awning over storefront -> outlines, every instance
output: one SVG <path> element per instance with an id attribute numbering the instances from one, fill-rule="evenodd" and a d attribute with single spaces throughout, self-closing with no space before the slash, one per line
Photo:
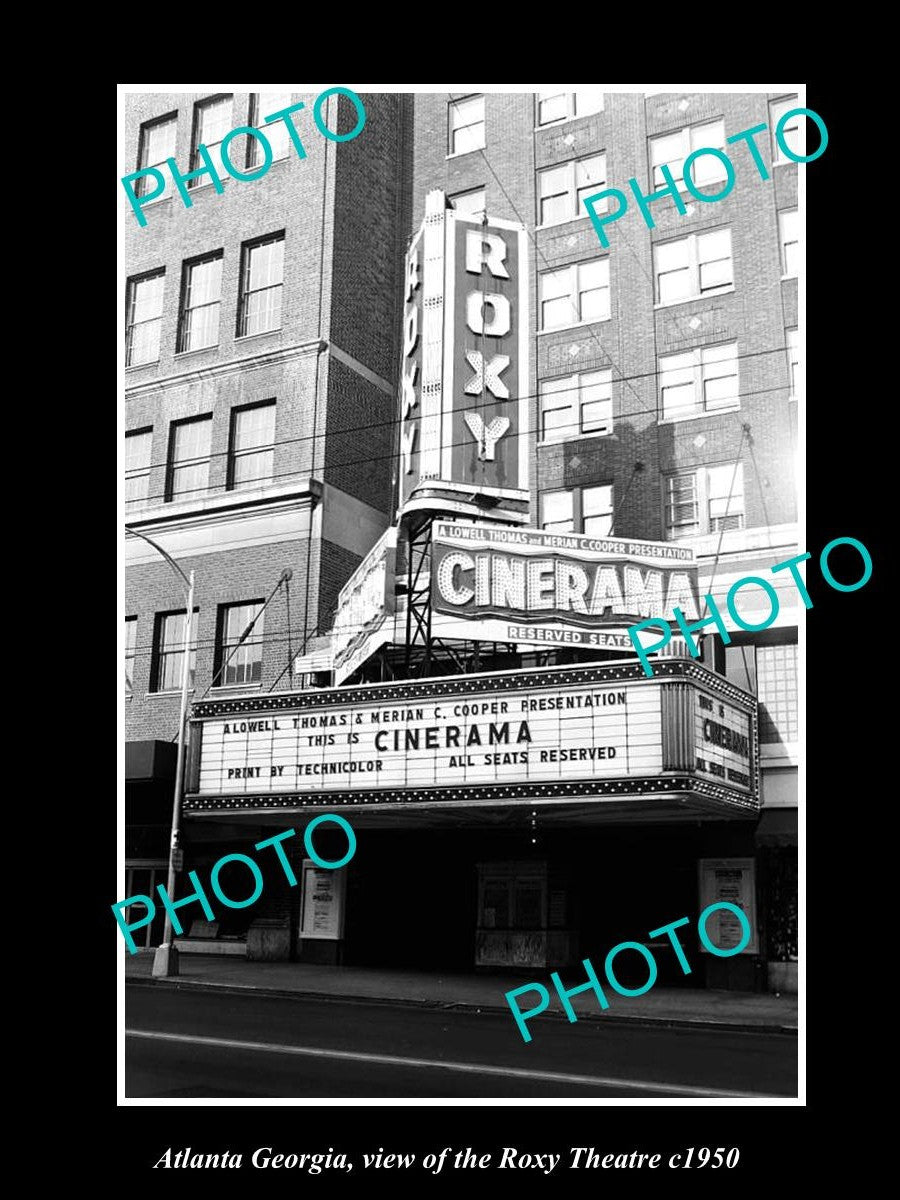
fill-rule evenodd
<path id="1" fill-rule="evenodd" d="M 798 846 L 798 821 L 796 808 L 778 808 L 774 809 L 763 810 L 755 834 L 756 843 L 760 846 Z"/>
<path id="2" fill-rule="evenodd" d="M 151 741 L 127 742 L 125 748 L 125 782 L 150 781 L 174 782 L 176 766 L 177 748 L 175 743 L 150 740 Z"/>

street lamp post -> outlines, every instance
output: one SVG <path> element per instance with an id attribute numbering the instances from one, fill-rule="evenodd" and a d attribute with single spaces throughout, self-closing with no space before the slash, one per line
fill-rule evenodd
<path id="1" fill-rule="evenodd" d="M 148 536 L 126 526 L 126 532 L 145 541 L 161 554 L 170 567 L 178 574 L 186 589 L 186 610 L 184 628 L 184 646 L 182 667 L 180 713 L 168 867 L 167 893 L 171 897 L 175 896 L 175 853 L 179 846 L 184 765 L 185 735 L 190 669 L 190 650 L 192 631 L 194 599 L 194 570 L 188 577 L 166 551 Z M 175 946 L 171 915 L 167 909 L 164 926 L 163 942 L 155 951 L 152 973 L 154 977 L 178 975 L 178 953 Z"/>

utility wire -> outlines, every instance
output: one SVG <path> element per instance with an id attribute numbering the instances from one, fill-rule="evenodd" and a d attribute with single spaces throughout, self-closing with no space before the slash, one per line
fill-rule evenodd
<path id="1" fill-rule="evenodd" d="M 394 452 L 384 455 L 372 455 L 362 458 L 325 464 L 325 470 L 334 471 L 347 467 L 373 464 L 398 460 L 399 454 Z M 676 417 L 665 419 L 657 423 L 657 436 L 660 425 L 678 424 L 684 420 L 738 415 L 746 417 L 746 413 L 739 407 L 729 409 L 713 410 L 693 414 L 689 417 Z M 150 500 L 162 500 L 168 503 L 193 494 L 210 495 L 210 484 L 193 488 L 187 488 L 168 498 L 165 492 L 148 494 L 139 501 L 127 501 L 126 503 L 144 503 Z M 599 441 L 604 437 L 616 440 L 616 423 L 631 417 L 659 410 L 657 405 L 619 414 L 613 418 L 613 433 L 595 439 Z M 278 479 L 306 477 L 307 472 L 295 467 L 289 471 L 277 472 L 259 480 L 259 484 L 266 484 Z M 737 400 L 786 391 L 786 384 L 772 387 L 757 389 L 738 393 Z M 509 437 L 533 436 L 535 431 L 528 429 L 510 431 Z M 241 489 L 223 489 L 211 494 L 240 496 Z M 471 437 L 461 441 L 448 443 L 446 449 L 471 445 Z M 568 440 L 574 441 L 594 436 L 589 434 L 574 433 Z M 558 426 L 558 430 L 580 427 L 580 423 L 572 422 Z M 557 440 L 547 439 L 540 445 L 557 445 Z M 137 519 L 136 510 L 132 509 L 128 511 L 132 522 Z M 182 464 L 188 465 L 206 462 L 206 458 Z M 212 485 L 220 488 L 224 485 Z"/>
<path id="2" fill-rule="evenodd" d="M 283 439 L 248 449 L 248 452 L 262 453 L 281 447 L 319 440 L 324 437 L 333 438 L 347 434 L 368 432 L 393 427 L 400 423 L 395 416 L 382 421 L 370 422 L 362 425 L 328 429 L 324 434 L 320 432 Z M 737 354 L 731 361 L 742 361 L 767 355 L 790 352 L 787 345 Z M 541 382 L 551 382 L 577 375 L 594 374 L 607 368 L 593 367 L 582 371 L 568 370 L 544 377 Z M 188 466 L 195 463 L 230 457 L 234 453 L 230 450 L 216 451 L 197 459 L 183 460 L 173 465 Z M 662 372 L 654 370 L 635 373 L 629 376 L 614 376 L 610 381 L 611 385 L 628 381 L 658 377 Z M 658 403 L 622 411 L 617 417 L 627 417 L 658 411 Z M 142 468 L 142 472 L 172 466 L 172 460 L 168 459 L 155 461 Z M 544 394 L 539 391 L 520 395 L 504 403 L 510 404 L 524 400 L 538 399 Z M 579 391 L 581 384 L 576 384 L 569 388 L 560 389 L 553 394 L 561 395 Z M 134 430 L 126 432 L 126 437 L 132 433 L 147 432 L 151 427 L 140 426 Z M 790 390 L 790 383 L 773 390 Z M 399 458 L 399 454 L 384 457 Z M 559 332 L 565 332 L 569 327 L 564 327 Z"/>

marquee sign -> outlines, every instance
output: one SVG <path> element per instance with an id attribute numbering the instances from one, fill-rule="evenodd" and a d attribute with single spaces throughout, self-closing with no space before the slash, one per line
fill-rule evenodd
<path id="1" fill-rule="evenodd" d="M 382 645 L 391 642 L 394 637 L 395 583 L 397 528 L 391 528 L 382 535 L 358 567 L 339 594 L 332 636 L 334 683 L 339 685 Z"/>
<path id="2" fill-rule="evenodd" d="M 441 521 L 433 526 L 432 608 L 438 616 L 433 626 L 438 635 L 500 641 L 582 645 L 634 653 L 626 628 L 643 617 L 670 619 L 676 604 L 691 621 L 698 618 L 697 569 L 692 549 L 673 544 L 550 533 L 542 530 Z"/>
<path id="3" fill-rule="evenodd" d="M 393 802 L 518 801 L 534 797 L 645 796 L 680 787 L 751 810 L 756 806 L 755 700 L 694 662 L 662 662 L 652 680 L 645 677 L 638 664 L 561 668 L 540 672 L 502 672 L 429 681 L 207 702 L 195 705 L 194 758 L 185 811 Z M 716 705 L 711 713 L 697 701 L 700 724 L 687 719 L 695 695 Z M 709 769 L 713 763 L 726 763 L 723 773 Z"/>
<path id="4" fill-rule="evenodd" d="M 444 192 L 434 191 L 426 199 L 426 216 L 406 255 L 403 350 L 400 401 L 399 495 L 401 512 L 411 507 L 432 507 L 424 497 L 416 503 L 416 490 L 434 488 L 470 499 L 475 492 L 502 500 L 528 501 L 528 282 L 527 235 L 523 225 L 501 220 L 481 221 L 460 217 L 447 207 Z"/>
<path id="5" fill-rule="evenodd" d="M 749 713 L 698 690 L 695 694 L 694 724 L 695 770 L 704 777 L 723 780 L 736 789 L 751 792 L 752 742 L 753 735 Z"/>

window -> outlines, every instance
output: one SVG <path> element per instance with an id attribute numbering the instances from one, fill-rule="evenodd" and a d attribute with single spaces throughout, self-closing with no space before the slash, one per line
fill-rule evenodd
<path id="1" fill-rule="evenodd" d="M 280 233 L 253 243 L 246 243 L 242 248 L 241 285 L 238 324 L 238 336 L 247 336 L 281 328 L 282 318 L 283 265 L 284 253 L 284 234 Z"/>
<path id="2" fill-rule="evenodd" d="M 540 274 L 541 330 L 550 330 L 574 324 L 609 319 L 610 313 L 609 259 L 603 258 Z"/>
<path id="3" fill-rule="evenodd" d="M 542 493 L 540 503 L 540 524 L 543 530 L 560 533 L 571 533 L 575 532 L 597 537 L 609 536 L 613 526 L 613 485 L 610 484 Z"/>
<path id="4" fill-rule="evenodd" d="M 135 655 L 137 623 L 137 615 L 125 618 L 125 691 L 128 696 L 133 695 L 133 686 Z"/>
<path id="5" fill-rule="evenodd" d="M 693 152 L 702 148 L 725 148 L 724 120 L 690 126 L 679 131 L 650 139 L 650 164 L 654 190 L 664 187 L 666 183 L 661 167 L 666 164 L 680 190 L 685 190 L 683 175 L 683 161 Z M 694 161 L 691 168 L 692 179 L 696 188 L 725 181 L 727 177 L 726 170 L 722 162 L 714 156 L 705 155 Z"/>
<path id="6" fill-rule="evenodd" d="M 159 357 L 165 273 L 164 269 L 128 281 L 126 303 L 126 367 L 157 362 Z"/>
<path id="7" fill-rule="evenodd" d="M 230 444 L 229 483 L 230 488 L 237 488 L 273 478 L 276 402 L 271 401 L 263 404 L 236 409 L 232 411 Z"/>
<path id="8" fill-rule="evenodd" d="M 263 617 L 262 611 L 264 602 L 260 600 L 234 605 L 220 606 L 217 642 L 216 685 L 221 686 L 232 686 L 261 682 L 262 674 Z"/>
<path id="9" fill-rule="evenodd" d="M 744 527 L 743 467 L 741 463 L 727 463 L 665 477 L 666 538 L 670 540 Z"/>
<path id="10" fill-rule="evenodd" d="M 151 692 L 177 691 L 181 689 L 185 644 L 185 622 L 186 610 L 157 614 L 151 687 Z M 197 630 L 199 609 L 194 608 L 189 664 L 188 688 L 194 688 L 196 666 Z"/>
<path id="11" fill-rule="evenodd" d="M 666 512 L 667 536 L 670 540 L 700 532 L 699 518 L 698 475 L 695 471 L 687 474 L 669 476 L 666 482 Z"/>
<path id="12" fill-rule="evenodd" d="M 726 228 L 701 234 L 694 234 L 653 246 L 656 299 L 659 304 L 673 304 L 721 292 L 732 287 L 734 280 L 730 229 Z"/>
<path id="13" fill-rule="evenodd" d="M 152 428 L 128 432 L 125 439 L 125 500 L 126 506 L 146 500 L 149 494 L 152 436 Z"/>
<path id="14" fill-rule="evenodd" d="M 799 270 L 800 248 L 799 213 L 797 209 L 783 211 L 779 213 L 779 225 L 782 250 L 782 268 L 784 276 L 797 276 Z"/>
<path id="15" fill-rule="evenodd" d="M 273 162 L 289 155 L 291 143 L 287 123 L 291 118 L 283 118 L 269 124 L 265 124 L 264 118 L 291 106 L 292 100 L 292 93 L 251 93 L 249 125 L 260 130 L 271 146 Z M 256 138 L 248 137 L 248 167 L 252 168 L 261 165 L 265 157 L 261 143 Z"/>
<path id="16" fill-rule="evenodd" d="M 541 226 L 589 216 L 582 200 L 606 187 L 606 154 L 600 154 L 547 169 L 538 172 L 539 194 L 539 218 Z M 607 211 L 608 201 L 604 199 L 596 205 L 596 212 Z"/>
<path id="17" fill-rule="evenodd" d="M 582 532 L 586 535 L 597 537 L 607 537 L 611 533 L 613 521 L 613 484 L 582 488 Z"/>
<path id="18" fill-rule="evenodd" d="M 451 102 L 448 107 L 449 119 L 449 154 L 463 154 L 482 148 L 486 145 L 485 134 L 485 107 L 484 96 L 478 95 Z"/>
<path id="19" fill-rule="evenodd" d="M 700 348 L 678 354 L 659 357 L 659 370 L 662 420 L 674 420 L 703 414 L 740 408 L 737 343 L 720 345 Z"/>
<path id="20" fill-rule="evenodd" d="M 541 494 L 540 507 L 540 523 L 543 530 L 563 533 L 574 532 L 574 493 L 570 491 L 549 491 Z"/>
<path id="21" fill-rule="evenodd" d="M 800 106 L 798 96 L 794 95 L 770 103 L 771 132 L 773 152 L 773 164 L 778 165 L 794 161 L 783 153 L 776 137 L 776 129 L 781 118 L 788 112 Z M 805 128 L 803 124 L 804 118 L 801 114 L 796 114 L 786 122 L 782 130 L 782 139 L 792 152 L 798 155 L 805 155 Z"/>
<path id="22" fill-rule="evenodd" d="M 167 496 L 167 500 L 172 500 L 181 495 L 196 497 L 208 489 L 212 420 L 211 415 L 174 423 L 171 428 Z"/>
<path id="23" fill-rule="evenodd" d="M 220 147 L 222 141 L 232 127 L 232 95 L 210 98 L 195 105 L 191 160 L 191 171 L 203 168 L 205 164 L 199 154 L 199 145 L 205 145 L 220 179 L 226 179 L 230 177 L 222 161 Z M 209 175 L 190 179 L 187 186 L 191 188 L 199 186 L 209 181 Z"/>
<path id="24" fill-rule="evenodd" d="M 541 126 L 602 111 L 604 107 L 604 93 L 598 89 L 588 89 L 576 92 L 554 91 L 542 91 L 538 93 L 538 125 Z"/>
<path id="25" fill-rule="evenodd" d="M 710 532 L 718 532 L 742 528 L 744 522 L 743 468 L 741 463 L 736 463 L 707 468 L 707 489 L 708 523 Z"/>
<path id="26" fill-rule="evenodd" d="M 759 738 L 761 743 L 783 742 L 794 743 L 799 739 L 797 644 L 756 645 L 759 710 Z"/>
<path id="27" fill-rule="evenodd" d="M 484 187 L 468 191 L 449 197 L 450 203 L 459 218 L 480 218 L 486 211 L 486 191 Z"/>
<path id="28" fill-rule="evenodd" d="M 219 338 L 219 320 L 223 255 L 221 250 L 184 265 L 182 288 L 182 304 L 178 347 L 179 353 L 217 345 Z"/>
<path id="29" fill-rule="evenodd" d="M 612 430 L 612 371 L 606 370 L 544 381 L 540 385 L 541 426 L 540 431 L 541 439 L 546 442 L 554 442 L 591 434 L 609 434 Z"/>
<path id="30" fill-rule="evenodd" d="M 125 889 L 121 894 L 126 897 L 132 897 L 137 895 L 153 897 L 158 894 L 156 890 L 158 886 L 166 887 L 168 876 L 168 866 L 166 862 L 160 861 L 149 867 L 127 867 L 125 874 Z M 137 947 L 149 948 L 158 946 L 163 942 L 165 926 L 165 913 L 161 905 L 156 908 L 154 917 L 148 925 L 133 929 L 132 937 Z M 142 827 L 142 832 L 153 830 L 155 826 L 147 825 Z"/>
<path id="31" fill-rule="evenodd" d="M 176 146 L 177 114 L 173 113 L 141 125 L 137 170 L 155 168 L 162 171 L 168 182 L 168 176 L 165 167 L 167 160 L 175 156 Z M 155 191 L 156 184 L 152 177 L 143 176 L 136 181 L 136 194 L 141 197 L 151 190 L 151 182 Z M 156 198 L 161 200 L 165 194 L 165 190 Z"/>
<path id="32" fill-rule="evenodd" d="M 800 382 L 799 373 L 800 369 L 799 346 L 799 332 L 797 328 L 786 330 L 790 387 L 789 400 L 796 400 L 800 391 Z"/>

